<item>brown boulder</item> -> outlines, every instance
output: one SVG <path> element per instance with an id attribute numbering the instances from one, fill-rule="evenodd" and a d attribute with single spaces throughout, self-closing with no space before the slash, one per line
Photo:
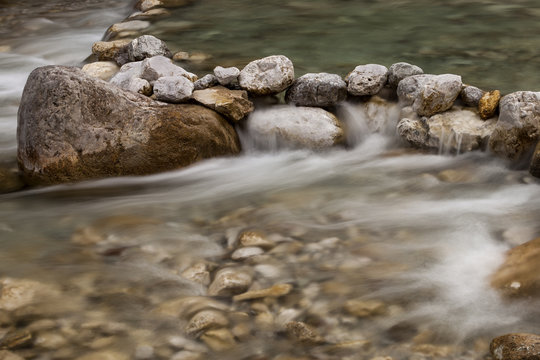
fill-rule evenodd
<path id="1" fill-rule="evenodd" d="M 180 168 L 206 158 L 237 154 L 240 150 L 238 137 L 232 126 L 216 112 L 198 105 L 165 104 L 122 89 L 98 79 L 90 77 L 77 68 L 58 66 L 46 66 L 34 70 L 30 75 L 24 90 L 18 115 L 18 163 L 25 179 L 29 184 L 42 185 L 113 176 L 142 175 Z"/>
<path id="2" fill-rule="evenodd" d="M 508 296 L 536 296 L 540 295 L 540 237 L 513 248 L 507 252 L 506 260 L 499 268 L 491 278 L 491 284 L 494 288 L 498 289 Z"/>
<path id="3" fill-rule="evenodd" d="M 247 92 L 243 90 L 231 90 L 221 86 L 213 87 L 201 90 L 197 90 L 193 92 L 193 98 L 198 102 L 205 106 L 214 110 L 235 122 L 239 121 L 245 117 L 254 110 L 254 105 L 248 98 Z"/>
<path id="4" fill-rule="evenodd" d="M 513 334 L 506 334 L 493 339 L 490 345 L 490 352 L 495 360 L 540 360 L 540 335 L 521 333 L 515 333 Z"/>

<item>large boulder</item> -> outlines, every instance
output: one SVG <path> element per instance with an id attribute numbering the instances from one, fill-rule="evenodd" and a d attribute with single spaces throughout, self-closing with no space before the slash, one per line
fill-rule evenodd
<path id="1" fill-rule="evenodd" d="M 333 106 L 345 100 L 347 96 L 347 85 L 340 76 L 336 74 L 320 73 L 308 73 L 295 80 L 291 87 L 286 92 L 286 98 L 287 103 L 292 103 L 298 106 L 307 106 L 324 107 Z"/>
<path id="2" fill-rule="evenodd" d="M 489 146 L 492 152 L 512 160 L 519 160 L 526 155 L 530 154 L 540 137 L 540 92 L 520 91 L 506 95 L 500 100 L 499 107 L 499 116 L 498 121 L 489 142 Z"/>
<path id="3" fill-rule="evenodd" d="M 348 93 L 354 96 L 376 95 L 383 88 L 387 81 L 388 70 L 385 66 L 376 64 L 358 65 L 353 71 L 346 76 L 345 80 L 347 84 Z"/>
<path id="4" fill-rule="evenodd" d="M 288 148 L 306 148 L 316 150 L 323 150 L 344 142 L 344 132 L 338 119 L 331 113 L 320 108 L 306 107 L 296 107 L 283 105 L 255 111 L 249 117 L 247 123 L 247 128 L 254 145 L 259 148 L 270 149 L 283 147 Z"/>
<path id="5" fill-rule="evenodd" d="M 244 67 L 240 73 L 238 78 L 240 87 L 255 95 L 269 95 L 278 93 L 288 88 L 294 82 L 294 70 L 293 63 L 286 57 L 282 55 L 274 55 L 259 59 L 251 62 Z"/>
<path id="6" fill-rule="evenodd" d="M 126 91 L 100 80 L 88 76 L 77 68 L 58 66 L 46 66 L 34 70 L 30 75 L 24 90 L 18 115 L 18 163 L 25 179 L 29 184 L 50 184 L 113 176 L 149 174 L 183 167 L 205 158 L 236 154 L 241 150 L 237 134 L 224 118 L 212 110 L 196 105 L 177 105 L 158 102 L 141 95 Z"/>
<path id="7" fill-rule="evenodd" d="M 504 262 L 491 277 L 491 285 L 505 295 L 515 297 L 540 296 L 540 237 L 515 247 L 508 251 Z"/>
<path id="8" fill-rule="evenodd" d="M 540 360 L 540 335 L 524 333 L 512 333 L 510 334 L 502 335 L 492 340 L 490 347 L 491 354 L 495 360 Z"/>
<path id="9" fill-rule="evenodd" d="M 215 86 L 215 87 L 193 91 L 193 97 L 197 102 L 218 112 L 234 122 L 237 122 L 244 118 L 254 110 L 254 105 L 248 98 L 247 92 L 243 90 L 231 90 L 221 86 Z"/>
<path id="10" fill-rule="evenodd" d="M 495 120 L 482 121 L 476 112 L 466 109 L 461 109 L 455 108 L 440 114 L 434 115 L 428 118 L 425 117 L 419 118 L 415 113 L 411 107 L 407 107 L 402 110 L 402 118 L 398 124 L 398 134 L 407 142 L 414 147 L 436 150 L 455 153 L 466 152 L 484 148 L 487 144 L 488 139 L 495 125 Z"/>

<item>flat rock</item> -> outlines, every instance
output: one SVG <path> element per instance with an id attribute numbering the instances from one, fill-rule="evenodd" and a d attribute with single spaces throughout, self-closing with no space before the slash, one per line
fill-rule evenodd
<path id="1" fill-rule="evenodd" d="M 486 120 L 494 116 L 495 116 L 499 103 L 501 95 L 499 90 L 496 90 L 484 93 L 480 99 L 478 105 L 479 114 L 482 119 Z"/>
<path id="2" fill-rule="evenodd" d="M 500 336 L 492 340 L 490 347 L 491 354 L 495 360 L 540 360 L 540 335 L 523 333 L 514 333 Z"/>
<path id="3" fill-rule="evenodd" d="M 476 87 L 468 85 L 467 85 L 462 88 L 462 89 L 460 93 L 460 97 L 464 104 L 465 105 L 471 107 L 478 107 L 479 102 L 483 95 L 486 92 Z"/>
<path id="4" fill-rule="evenodd" d="M 46 66 L 34 70 L 30 75 L 24 90 L 18 115 L 18 156 L 19 166 L 26 181 L 31 184 L 50 184 L 113 176 L 142 175 L 181 168 L 203 159 L 240 153 L 240 146 L 237 134 L 227 121 L 214 111 L 197 105 L 178 105 L 161 103 L 85 75 L 80 69 L 60 66 Z"/>
<path id="5" fill-rule="evenodd" d="M 383 88 L 387 81 L 388 70 L 385 66 L 376 64 L 358 65 L 345 79 L 347 86 L 348 93 L 354 96 L 358 96 L 375 95 Z"/>
<path id="6" fill-rule="evenodd" d="M 412 105 L 417 114 L 421 116 L 431 116 L 445 111 L 451 108 L 454 102 L 460 93 L 462 87 L 461 76 L 450 74 L 444 74 L 442 75 L 437 75 L 424 83 Z"/>
<path id="7" fill-rule="evenodd" d="M 172 54 L 164 42 L 157 38 L 151 35 L 143 35 L 131 41 L 127 48 L 127 53 L 128 61 L 138 61 L 155 56 L 161 55 L 167 57 L 172 57 Z"/>
<path id="8" fill-rule="evenodd" d="M 254 95 L 269 95 L 278 93 L 288 88 L 294 82 L 294 70 L 293 63 L 286 57 L 282 55 L 274 55 L 253 61 L 245 66 L 240 73 L 239 78 L 239 84 L 241 87 Z"/>
<path id="9" fill-rule="evenodd" d="M 120 69 L 120 68 L 115 62 L 111 61 L 97 61 L 99 62 L 90 63 L 83 66 L 82 71 L 86 73 L 91 76 L 101 79 L 105 81 L 109 81 Z"/>
<path id="10" fill-rule="evenodd" d="M 540 237 L 513 248 L 506 253 L 506 258 L 504 262 L 491 277 L 491 285 L 506 295 L 515 297 L 540 296 Z"/>
<path id="11" fill-rule="evenodd" d="M 423 70 L 419 67 L 405 62 L 399 62 L 391 65 L 388 69 L 388 85 L 395 90 L 398 86 L 399 82 L 409 76 L 424 74 Z"/>
<path id="12" fill-rule="evenodd" d="M 217 272 L 208 290 L 208 295 L 213 296 L 230 296 L 245 292 L 252 282 L 253 274 L 252 276 L 252 271 L 245 268 L 234 267 L 222 268 Z"/>
<path id="13" fill-rule="evenodd" d="M 161 55 L 156 55 L 142 61 L 139 77 L 147 81 L 154 86 L 154 82 L 163 77 L 184 77 L 192 82 L 197 80 L 197 76 L 194 74 L 187 71 L 181 67 L 174 64 L 171 59 Z"/>
<path id="14" fill-rule="evenodd" d="M 291 103 L 300 106 L 305 106 L 326 107 L 333 106 L 345 100 L 347 96 L 347 85 L 340 76 L 336 74 L 320 73 L 308 73 L 295 80 L 290 88 L 287 90 L 285 99 L 287 103 Z"/>
<path id="15" fill-rule="evenodd" d="M 165 76 L 158 79 L 154 82 L 153 90 L 156 100 L 172 103 L 178 103 L 185 102 L 192 97 L 194 86 L 193 82 L 182 76 Z"/>
<path id="16" fill-rule="evenodd" d="M 488 139 L 495 126 L 495 120 L 482 121 L 476 112 L 466 109 L 460 109 L 456 108 L 427 118 L 419 118 L 410 107 L 405 107 L 402 112 L 404 116 L 398 123 L 398 134 L 407 142 L 414 147 L 444 151 L 455 153 L 467 152 L 484 148 L 487 144 Z"/>
<path id="17" fill-rule="evenodd" d="M 498 121 L 489 142 L 489 147 L 494 153 L 512 160 L 519 160 L 533 150 L 540 136 L 540 92 L 520 91 L 506 95 L 500 100 Z"/>
<path id="18" fill-rule="evenodd" d="M 240 70 L 235 67 L 230 67 L 226 68 L 218 66 L 213 69 L 214 74 L 220 85 L 227 87 L 233 87 L 239 85 L 239 81 L 238 79 L 240 74 Z"/>
<path id="19" fill-rule="evenodd" d="M 288 284 L 276 284 L 269 288 L 259 290 L 255 290 L 249 291 L 245 293 L 237 295 L 233 297 L 233 301 L 241 301 L 257 299 L 270 297 L 275 298 L 283 296 L 288 294 L 292 289 L 292 285 Z"/>
<path id="20" fill-rule="evenodd" d="M 231 90 L 221 86 L 217 86 L 201 90 L 194 91 L 193 96 L 194 99 L 201 104 L 216 111 L 234 122 L 238 122 L 244 118 L 254 110 L 254 105 L 248 98 L 247 92 L 243 90 Z"/>
<path id="21" fill-rule="evenodd" d="M 129 21 L 126 21 L 118 23 L 112 25 L 108 28 L 104 37 L 107 40 L 115 37 L 123 33 L 136 33 L 147 28 L 152 24 L 148 21 L 138 20 L 133 20 Z"/>
<path id="22" fill-rule="evenodd" d="M 529 172 L 534 176 L 540 178 L 540 140 L 537 145 L 533 154 L 529 168 Z"/>
<path id="23" fill-rule="evenodd" d="M 295 107 L 283 105 L 255 111 L 249 116 L 247 123 L 247 127 L 255 146 L 263 149 L 284 147 L 289 148 L 307 148 L 315 150 L 321 150 L 329 148 L 344 142 L 344 132 L 338 119 L 331 113 L 319 108 L 307 107 Z"/>

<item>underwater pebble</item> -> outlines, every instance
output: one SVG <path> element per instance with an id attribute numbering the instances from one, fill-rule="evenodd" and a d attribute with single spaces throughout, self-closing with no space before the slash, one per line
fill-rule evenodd
<path id="1" fill-rule="evenodd" d="M 244 260 L 254 256 L 260 255 L 264 253 L 264 250 L 258 247 L 245 247 L 235 250 L 231 255 L 231 259 L 238 261 Z"/>
<path id="2" fill-rule="evenodd" d="M 223 313 L 215 310 L 203 310 L 194 315 L 189 321 L 185 329 L 186 333 L 191 336 L 195 336 L 199 333 L 210 328 L 221 327 L 228 326 L 229 322 L 227 318 Z"/>
<path id="3" fill-rule="evenodd" d="M 252 275 L 251 271 L 245 268 L 240 268 L 230 267 L 222 269 L 217 272 L 213 281 L 208 290 L 208 294 L 211 296 L 232 296 L 244 292 L 252 284 Z"/>

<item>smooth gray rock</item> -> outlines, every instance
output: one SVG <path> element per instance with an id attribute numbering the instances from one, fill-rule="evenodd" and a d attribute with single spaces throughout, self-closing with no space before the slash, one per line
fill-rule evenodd
<path id="1" fill-rule="evenodd" d="M 425 84 L 436 76 L 431 74 L 422 74 L 420 75 L 415 75 L 407 77 L 399 82 L 397 89 L 397 93 L 399 101 L 402 106 L 411 106 L 419 95 Z"/>
<path id="2" fill-rule="evenodd" d="M 414 75 L 419 75 L 424 73 L 420 67 L 404 62 L 400 62 L 393 64 L 389 67 L 388 72 L 388 85 L 392 88 L 397 88 L 399 82 L 407 77 Z"/>
<path id="3" fill-rule="evenodd" d="M 417 96 L 412 105 L 417 114 L 421 116 L 431 116 L 445 111 L 451 108 L 453 104 L 460 92 L 462 87 L 461 76 L 450 74 L 444 74 L 442 75 L 437 75 L 427 81 L 420 89 Z"/>
<path id="4" fill-rule="evenodd" d="M 344 142 L 344 132 L 338 119 L 332 114 L 320 108 L 308 107 L 296 107 L 283 105 L 255 111 L 248 117 L 247 124 L 247 129 L 253 142 L 255 147 L 265 149 L 274 149 L 283 147 L 288 148 L 305 148 L 317 150 L 321 150 L 326 149 Z"/>
<path id="5" fill-rule="evenodd" d="M 48 66 L 35 69 L 30 75 L 24 90 L 18 115 L 18 157 L 19 167 L 27 184 L 43 185 L 114 176 L 141 175 L 177 169 L 203 159 L 240 153 L 239 138 L 232 126 L 215 111 L 196 105 L 162 103 L 138 94 L 123 90 L 101 80 L 90 77 L 77 68 L 58 66 Z"/>
<path id="6" fill-rule="evenodd" d="M 201 90 L 209 88 L 218 85 L 219 83 L 215 75 L 211 74 L 206 74 L 201 78 L 197 80 L 194 82 L 195 90 Z"/>
<path id="7" fill-rule="evenodd" d="M 161 55 L 171 58 L 172 54 L 164 42 L 157 38 L 151 35 L 143 35 L 131 41 L 127 48 L 127 55 L 129 61 L 138 61 L 143 60 L 150 57 Z"/>
<path id="8" fill-rule="evenodd" d="M 322 107 L 333 106 L 345 100 L 347 96 L 347 85 L 340 76 L 336 74 L 320 73 L 308 73 L 295 80 L 290 88 L 287 90 L 285 99 L 287 103 L 291 103 L 300 106 L 309 106 Z"/>
<path id="9" fill-rule="evenodd" d="M 145 59 L 141 65 L 141 72 L 140 77 L 148 81 L 152 86 L 155 81 L 162 77 L 169 77 L 173 76 L 178 77 L 184 77 L 188 79 L 193 82 L 197 80 L 197 76 L 194 74 L 187 71 L 181 67 L 174 64 L 171 59 L 160 55 L 158 55 L 153 57 Z"/>
<path id="10" fill-rule="evenodd" d="M 490 150 L 501 156 L 514 160 L 519 160 L 525 155 L 529 154 L 540 138 L 540 92 L 520 91 L 506 95 L 500 100 L 499 107 L 499 117 L 494 131 L 490 139 L 489 144 Z"/>
<path id="11" fill-rule="evenodd" d="M 407 107 L 402 110 L 402 118 L 398 124 L 397 129 L 400 136 L 413 147 L 437 150 L 441 152 L 462 153 L 482 149 L 487 145 L 487 141 L 495 126 L 495 120 L 483 121 L 476 112 L 466 109 L 455 108 L 439 114 L 434 115 L 428 118 L 425 117 L 419 118 L 411 107 Z"/>
<path id="12" fill-rule="evenodd" d="M 133 62 L 124 64 L 116 74 L 111 78 L 109 82 L 125 90 L 146 95 L 151 95 L 152 91 L 152 86 L 148 81 L 141 78 L 142 68 L 142 61 L 137 62 Z"/>
<path id="13" fill-rule="evenodd" d="M 357 96 L 375 95 L 383 88 L 387 81 L 388 69 L 384 66 L 375 64 L 358 65 L 346 78 L 348 92 L 352 95 Z"/>
<path id="14" fill-rule="evenodd" d="M 282 55 L 274 55 L 259 59 L 251 62 L 244 67 L 240 73 L 239 78 L 240 87 L 255 95 L 269 95 L 278 93 L 288 88 L 294 82 L 294 67 L 292 62 L 286 57 Z"/>
<path id="15" fill-rule="evenodd" d="M 218 66 L 213 69 L 214 74 L 218 81 L 220 85 L 227 87 L 231 87 L 238 86 L 239 84 L 238 78 L 240 74 L 240 70 L 235 67 L 231 67 L 225 68 Z"/>
<path id="16" fill-rule="evenodd" d="M 473 86 L 468 85 L 463 87 L 460 93 L 460 97 L 463 102 L 466 106 L 474 107 L 478 107 L 479 102 L 485 92 L 482 90 L 478 88 Z"/>
<path id="17" fill-rule="evenodd" d="M 155 81 L 153 89 L 156 100 L 172 103 L 178 103 L 185 102 L 191 98 L 194 88 L 194 84 L 188 79 L 182 76 L 164 76 Z"/>

